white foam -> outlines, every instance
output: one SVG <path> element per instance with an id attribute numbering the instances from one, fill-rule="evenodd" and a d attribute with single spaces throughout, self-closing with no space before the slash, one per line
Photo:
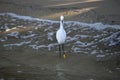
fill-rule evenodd
<path id="1" fill-rule="evenodd" d="M 3 42 L 8 40 L 9 39 L 5 36 L 1 38 L 0 37 L 0 41 Z"/>
<path id="2" fill-rule="evenodd" d="M 47 50 L 52 50 L 50 49 L 58 44 L 56 43 L 50 43 L 52 44 L 44 45 L 35 45 L 37 44 L 29 45 L 29 46 L 34 49 L 47 48 L 49 49 Z"/>
<path id="3" fill-rule="evenodd" d="M 32 42 L 30 41 L 23 41 L 23 42 L 11 44 L 6 44 L 2 45 L 5 47 L 14 46 L 20 46 L 24 45 L 29 44 Z"/>
<path id="4" fill-rule="evenodd" d="M 42 48 L 46 48 L 46 45 L 38 45 L 40 46 L 33 44 L 35 45 L 29 45 L 31 48 L 36 49 Z"/>
<path id="5" fill-rule="evenodd" d="M 99 54 L 95 57 L 100 58 L 102 58 L 106 56 L 106 55 L 103 54 Z"/>
<path id="6" fill-rule="evenodd" d="M 85 46 L 86 44 L 85 43 L 80 41 L 76 41 L 75 44 L 79 45 L 80 47 L 80 45 Z"/>
<path id="7" fill-rule="evenodd" d="M 91 36 L 86 35 L 82 35 L 81 33 L 80 37 L 82 38 L 86 38 Z"/>
<path id="8" fill-rule="evenodd" d="M 24 71 L 19 71 L 21 70 L 17 71 L 17 73 L 22 73 Z"/>
<path id="9" fill-rule="evenodd" d="M 50 50 L 53 49 L 51 48 L 59 44 L 55 43 L 51 43 L 53 44 L 50 44 L 47 46 L 49 51 Z"/>
<path id="10" fill-rule="evenodd" d="M 18 38 L 19 38 L 18 34 L 19 36 L 19 32 L 15 31 L 16 32 L 10 32 L 12 33 L 6 35 L 13 37 Z"/>
<path id="11" fill-rule="evenodd" d="M 119 34 L 120 36 L 120 31 L 115 33 L 114 33 L 109 36 L 104 38 L 101 40 L 99 41 L 101 42 L 108 43 L 109 46 L 113 46 L 119 43 L 120 43 L 120 38 Z"/>
<path id="12" fill-rule="evenodd" d="M 56 23 L 57 22 L 58 24 L 58 21 L 47 20 L 43 19 L 35 18 L 28 16 L 24 16 L 13 13 L 0 13 L 0 15 L 5 16 L 3 15 L 8 15 L 12 17 L 25 20 L 34 21 L 35 20 L 36 21 L 40 21 L 51 22 L 54 23 L 52 22 Z"/>
<path id="13" fill-rule="evenodd" d="M 97 50 L 93 50 L 91 53 L 92 55 L 93 53 L 93 55 L 98 53 Z"/>
<path id="14" fill-rule="evenodd" d="M 103 30 L 107 28 L 120 29 L 120 25 L 114 25 L 104 24 L 100 22 L 94 23 L 86 23 L 74 21 L 66 21 L 67 24 L 75 23 L 72 25 L 76 26 L 75 25 L 83 27 L 88 27 L 98 30 Z"/>
<path id="15" fill-rule="evenodd" d="M 77 40 L 79 38 L 73 37 L 68 36 L 66 40 L 66 42 L 71 42 Z"/>
<path id="16" fill-rule="evenodd" d="M 21 38 L 25 39 L 34 37 L 34 36 L 38 34 L 31 34 L 26 36 L 21 36 Z"/>
<path id="17" fill-rule="evenodd" d="M 72 48 L 72 50 L 76 53 L 81 52 L 80 48 L 76 47 Z"/>
<path id="18" fill-rule="evenodd" d="M 86 23 L 74 21 L 65 21 L 65 24 L 68 24 L 71 25 L 69 24 L 73 25 L 77 25 L 81 27 L 88 27 L 98 30 L 103 30 L 107 28 L 120 29 L 120 25 L 114 25 L 104 24 L 100 22 L 94 23 Z M 28 16 L 24 16 L 18 15 L 14 13 L 0 13 L 0 15 L 4 15 L 2 16 L 7 15 L 8 15 L 12 17 L 14 17 L 20 19 L 33 21 L 34 20 L 39 21 L 43 21 L 51 23 L 59 23 L 59 21 L 47 20 L 43 19 L 35 18 Z M 72 23 L 72 24 L 71 24 L 71 23 Z"/>
<path id="19" fill-rule="evenodd" d="M 48 40 L 54 41 L 53 40 L 53 38 L 52 38 L 54 34 L 54 32 L 50 32 L 46 35 L 48 36 Z"/>

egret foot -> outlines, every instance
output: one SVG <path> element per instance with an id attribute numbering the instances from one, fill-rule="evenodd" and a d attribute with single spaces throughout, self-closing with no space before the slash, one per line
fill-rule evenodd
<path id="1" fill-rule="evenodd" d="M 65 54 L 63 54 L 63 58 L 66 59 L 67 57 L 67 55 Z"/>

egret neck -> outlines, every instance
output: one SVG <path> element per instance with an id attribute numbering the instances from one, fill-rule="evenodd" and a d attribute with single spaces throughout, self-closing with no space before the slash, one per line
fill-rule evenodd
<path id="1" fill-rule="evenodd" d="M 63 26 L 63 20 L 61 20 L 60 23 L 60 29 L 64 29 Z"/>

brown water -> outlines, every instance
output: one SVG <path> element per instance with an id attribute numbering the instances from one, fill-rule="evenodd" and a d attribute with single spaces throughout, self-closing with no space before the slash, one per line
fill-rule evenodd
<path id="1" fill-rule="evenodd" d="M 56 41 L 55 36 L 56 31 L 59 27 L 59 21 L 42 20 L 25 16 L 19 16 L 15 14 L 1 14 L 0 17 L 0 71 L 0 80 L 74 80 L 118 80 L 120 79 L 119 74 L 120 76 L 120 66 L 119 61 L 120 63 L 119 57 L 120 49 L 119 51 L 120 43 L 120 28 L 116 29 L 115 27 L 120 27 L 119 25 L 115 26 L 116 25 L 105 25 L 101 23 L 98 23 L 90 24 L 72 21 L 66 21 L 64 25 L 67 33 L 67 39 L 65 45 L 65 50 L 67 55 L 67 59 L 59 58 L 58 55 L 58 45 Z"/>

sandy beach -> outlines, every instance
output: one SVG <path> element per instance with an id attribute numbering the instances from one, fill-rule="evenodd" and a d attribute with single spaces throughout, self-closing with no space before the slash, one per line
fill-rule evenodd
<path id="1" fill-rule="evenodd" d="M 66 20 L 76 21 L 87 22 L 102 22 L 106 23 L 119 24 L 120 22 L 120 4 L 119 0 L 69 0 L 60 0 L 62 1 L 54 0 L 46 0 L 42 1 L 38 0 L 26 0 L 22 1 L 18 0 L 13 0 L 7 1 L 9 0 L 0 0 L 0 12 L 11 12 L 16 13 L 22 15 L 26 15 L 35 17 L 44 19 L 48 19 L 59 20 L 59 16 L 62 15 L 64 15 Z"/>

